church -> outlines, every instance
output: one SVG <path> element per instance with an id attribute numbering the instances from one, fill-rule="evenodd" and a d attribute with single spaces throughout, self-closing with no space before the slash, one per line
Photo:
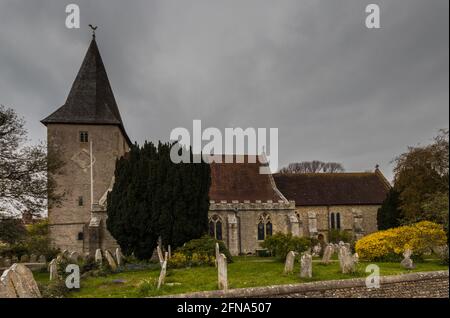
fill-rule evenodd
<path id="1" fill-rule="evenodd" d="M 260 244 L 266 237 L 278 232 L 291 233 L 296 236 L 308 236 L 327 241 L 331 230 L 349 231 L 355 238 L 377 231 L 377 212 L 391 186 L 378 168 L 371 172 L 356 173 L 276 174 L 259 174 L 261 164 L 256 160 L 249 160 L 249 156 L 244 156 L 244 163 L 211 163 L 211 179 L 209 217 L 209 234 L 225 242 L 232 255 L 253 254 L 261 248 Z M 93 255 L 96 249 L 114 249 L 118 245 L 106 228 L 106 198 L 114 183 L 115 161 L 129 150 L 131 141 L 125 129 L 94 35 L 65 103 L 41 122 L 47 127 L 48 151 L 56 154 L 64 164 L 61 173 L 53 175 L 58 193 L 65 194 L 61 204 L 49 207 L 48 214 L 51 240 L 54 247 Z"/>

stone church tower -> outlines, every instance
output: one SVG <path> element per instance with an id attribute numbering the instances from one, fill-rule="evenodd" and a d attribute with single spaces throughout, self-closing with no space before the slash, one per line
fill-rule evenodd
<path id="1" fill-rule="evenodd" d="M 65 193 L 62 203 L 49 209 L 48 214 L 51 239 L 55 247 L 81 252 L 93 252 L 97 248 L 114 248 L 115 242 L 106 230 L 105 220 L 106 216 L 105 202 L 107 190 L 112 186 L 116 159 L 124 154 L 129 150 L 131 143 L 123 124 L 94 35 L 80 69 L 64 105 L 42 121 L 47 128 L 47 139 L 49 152 L 53 151 L 63 161 L 64 165 L 60 174 L 54 176 L 57 190 Z"/>

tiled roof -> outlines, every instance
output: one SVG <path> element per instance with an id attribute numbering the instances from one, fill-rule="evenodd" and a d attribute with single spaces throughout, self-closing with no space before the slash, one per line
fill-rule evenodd
<path id="1" fill-rule="evenodd" d="M 95 39 L 92 40 L 79 71 L 64 105 L 62 106 L 42 121 L 43 124 L 75 124 L 118 125 L 121 129 L 127 141 L 131 144 L 130 140 L 125 131 L 118 107 L 114 97 L 102 59 Z"/>
<path id="2" fill-rule="evenodd" d="M 237 163 L 234 155 L 234 163 L 224 163 L 224 159 L 221 163 L 211 163 L 211 185 L 209 195 L 211 200 L 218 202 L 224 200 L 230 203 L 234 200 L 241 202 L 247 200 L 253 202 L 260 200 L 263 202 L 270 200 L 277 202 L 285 199 L 279 195 L 271 182 L 272 175 L 260 174 L 259 168 L 263 165 L 257 160 L 253 163 L 249 162 L 249 156 L 242 156 L 244 163 Z"/>
<path id="3" fill-rule="evenodd" d="M 297 206 L 341 205 L 363 205 L 380 204 L 384 201 L 390 186 L 379 170 L 373 173 L 332 173 L 292 174 L 278 174 L 274 175 L 275 182 L 278 188 L 288 200 L 294 200 Z"/>

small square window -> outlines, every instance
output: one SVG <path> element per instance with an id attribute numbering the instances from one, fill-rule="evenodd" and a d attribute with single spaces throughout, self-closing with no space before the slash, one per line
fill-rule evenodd
<path id="1" fill-rule="evenodd" d="M 78 206 L 84 206 L 84 201 L 82 196 L 78 197 Z"/>
<path id="2" fill-rule="evenodd" d="M 77 236 L 77 239 L 81 241 L 82 240 L 84 240 L 84 233 L 83 232 L 79 232 Z"/>
<path id="3" fill-rule="evenodd" d="M 80 142 L 85 143 L 89 142 L 88 141 L 88 133 L 89 132 L 84 131 L 80 132 Z"/>

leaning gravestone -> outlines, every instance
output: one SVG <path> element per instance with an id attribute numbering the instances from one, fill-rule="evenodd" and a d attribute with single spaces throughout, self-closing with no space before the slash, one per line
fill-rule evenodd
<path id="1" fill-rule="evenodd" d="M 40 298 L 42 297 L 36 282 L 30 269 L 28 269 L 24 264 L 16 263 L 4 272 L 1 278 L 2 283 L 4 281 L 10 286 L 12 285 L 7 281 L 10 280 L 18 298 Z"/>
<path id="2" fill-rule="evenodd" d="M 224 291 L 228 290 L 227 268 L 227 259 L 225 255 L 221 253 L 220 252 L 218 259 L 217 258 L 218 276 L 218 285 L 219 289 L 226 290 Z"/>
<path id="3" fill-rule="evenodd" d="M 300 273 L 300 277 L 305 278 L 311 278 L 312 276 L 312 256 L 309 252 L 305 252 L 301 257 L 301 261 L 300 259 L 301 264 Z"/>
<path id="4" fill-rule="evenodd" d="M 403 254 L 404 258 L 401 262 L 401 266 L 406 269 L 414 269 L 415 267 L 411 258 L 410 258 L 412 254 L 412 250 L 408 249 L 406 249 Z"/>
<path id="5" fill-rule="evenodd" d="M 28 255 L 27 254 L 23 254 L 25 255 L 22 255 L 20 259 L 20 263 L 29 263 L 30 259 Z"/>
<path id="6" fill-rule="evenodd" d="M 11 279 L 11 273 L 7 269 L 0 278 L 0 298 L 17 298 L 17 294 L 16 294 L 14 286 Z"/>
<path id="7" fill-rule="evenodd" d="M 49 273 L 50 275 L 49 279 L 50 281 L 54 280 L 58 278 L 57 265 L 57 261 L 58 260 L 54 259 L 49 263 Z"/>
<path id="8" fill-rule="evenodd" d="M 356 264 L 358 261 L 358 256 L 357 254 L 353 255 L 351 255 L 349 248 L 345 245 L 341 245 L 339 249 L 339 259 L 341 271 L 344 274 L 352 273 L 355 272 L 356 268 Z"/>
<path id="9" fill-rule="evenodd" d="M 95 253 L 95 262 L 99 264 L 100 265 L 102 265 L 103 261 L 102 253 L 101 249 L 97 249 Z"/>
<path id="10" fill-rule="evenodd" d="M 325 247 L 321 263 L 324 264 L 329 264 L 334 251 L 333 245 L 331 244 L 329 244 Z"/>
<path id="11" fill-rule="evenodd" d="M 158 281 L 157 289 L 160 289 L 161 287 L 164 283 L 166 275 L 167 267 L 168 256 L 168 252 L 165 253 L 165 258 L 161 267 L 161 270 L 160 275 Z"/>
<path id="12" fill-rule="evenodd" d="M 158 245 L 157 248 L 157 252 L 160 264 L 162 267 L 162 265 L 164 261 L 164 259 L 160 245 Z"/>
<path id="13" fill-rule="evenodd" d="M 293 272 L 294 268 L 295 256 L 295 252 L 293 251 L 291 251 L 287 254 L 285 263 L 284 272 L 285 274 L 289 274 Z"/>
<path id="14" fill-rule="evenodd" d="M 117 266 L 116 262 L 114 258 L 109 250 L 105 250 L 104 255 L 105 253 L 105 257 L 109 265 L 113 271 L 117 270 Z"/>

